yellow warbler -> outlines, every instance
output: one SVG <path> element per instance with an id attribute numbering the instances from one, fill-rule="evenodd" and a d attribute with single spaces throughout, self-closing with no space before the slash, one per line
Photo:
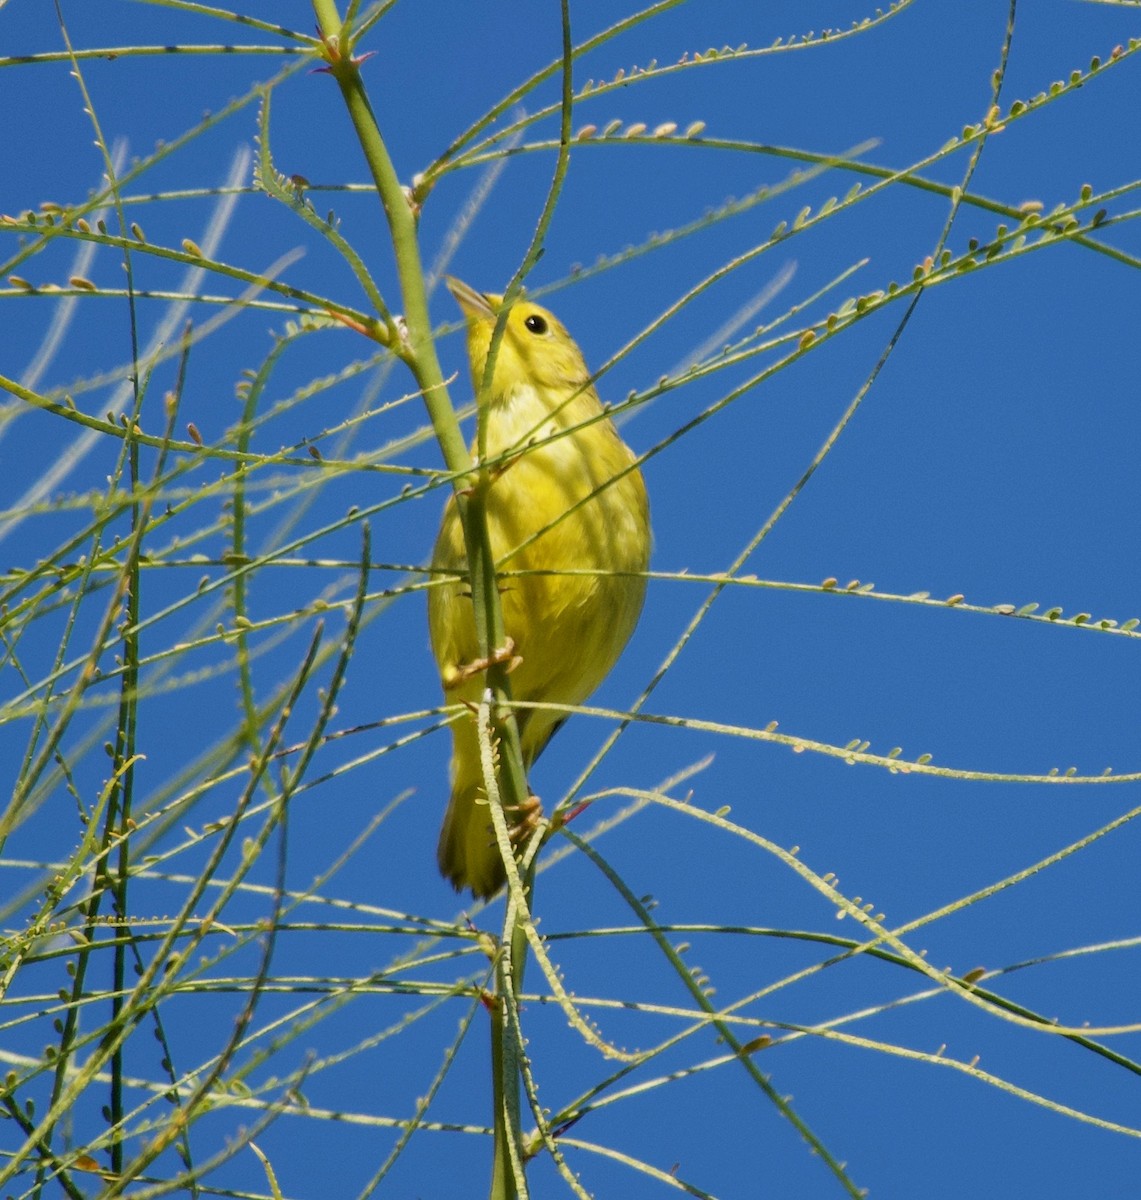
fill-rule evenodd
<path id="1" fill-rule="evenodd" d="M 482 397 L 486 461 L 495 464 L 487 497 L 487 524 L 499 580 L 505 630 L 518 661 L 511 675 L 512 696 L 519 700 L 580 705 L 608 674 L 635 627 L 643 602 L 651 538 L 646 490 L 633 456 L 602 409 L 579 348 L 551 312 L 521 299 L 512 306 L 497 351 L 490 388 Z M 505 873 L 487 804 L 474 717 L 462 716 L 453 723 L 452 790 L 437 849 L 440 871 L 458 890 L 469 887 L 477 897 L 490 897 L 503 885 Z M 463 533 L 454 497 L 446 505 L 432 560 L 433 569 L 459 576 L 430 589 L 428 611 L 431 643 L 448 699 L 477 704 L 487 684 L 479 663 Z M 452 278 L 447 283 L 467 320 L 467 348 L 475 390 L 479 393 L 502 296 L 483 294 Z M 525 766 L 529 768 L 565 717 L 554 712 L 518 710 L 517 717 Z"/>

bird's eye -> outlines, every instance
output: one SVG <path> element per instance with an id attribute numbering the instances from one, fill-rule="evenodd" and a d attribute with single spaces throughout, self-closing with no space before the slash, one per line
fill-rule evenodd
<path id="1" fill-rule="evenodd" d="M 534 334 L 541 335 L 548 333 L 548 322 L 541 316 L 537 314 L 531 314 L 525 318 L 524 324 L 527 329 Z"/>

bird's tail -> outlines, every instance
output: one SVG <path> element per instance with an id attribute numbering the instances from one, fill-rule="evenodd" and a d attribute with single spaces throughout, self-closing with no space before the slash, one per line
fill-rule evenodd
<path id="1" fill-rule="evenodd" d="M 506 871 L 496 838 L 480 762 L 480 751 L 475 721 L 462 719 L 453 724 L 452 792 L 441 830 L 438 846 L 438 862 L 441 873 L 459 892 L 468 887 L 478 899 L 489 899 L 506 884 Z M 566 718 L 559 714 L 536 711 L 519 714 L 517 720 L 525 771 L 529 772 L 531 764 Z M 538 799 L 530 796 L 530 801 L 521 813 L 507 812 L 508 826 L 523 834 L 533 828 L 533 821 L 540 811 Z"/>
<path id="2" fill-rule="evenodd" d="M 478 899 L 488 899 L 504 885 L 506 876 L 482 779 L 474 779 L 457 774 L 442 827 L 438 847 L 438 861 L 441 874 L 450 881 L 458 892 L 468 887 Z"/>

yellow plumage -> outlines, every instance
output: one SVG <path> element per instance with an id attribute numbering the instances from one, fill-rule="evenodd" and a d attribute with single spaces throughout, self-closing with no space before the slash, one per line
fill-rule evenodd
<path id="1" fill-rule="evenodd" d="M 483 396 L 487 462 L 499 463 L 487 497 L 487 522 L 497 571 L 515 573 L 499 580 L 505 630 L 520 661 L 510 678 L 514 699 L 575 705 L 584 702 L 611 669 L 636 625 L 643 601 L 651 539 L 646 489 L 631 452 L 603 411 L 578 347 L 552 313 L 521 300 L 512 307 L 497 352 L 491 389 Z M 461 717 L 453 724 L 452 791 L 438 845 L 440 871 L 459 890 L 468 886 L 477 897 L 490 897 L 504 883 L 504 870 L 487 806 L 474 719 Z M 479 658 L 463 534 L 454 498 L 447 503 L 432 560 L 433 567 L 462 577 L 430 589 L 428 614 L 432 648 L 450 700 L 478 703 L 486 685 L 483 671 L 455 684 L 456 672 Z M 501 297 L 481 294 L 456 280 L 447 281 L 467 320 L 467 346 L 475 389 L 479 392 Z M 525 766 L 529 769 L 563 718 L 557 713 L 520 710 L 517 715 Z M 557 574 L 564 569 L 598 574 Z"/>

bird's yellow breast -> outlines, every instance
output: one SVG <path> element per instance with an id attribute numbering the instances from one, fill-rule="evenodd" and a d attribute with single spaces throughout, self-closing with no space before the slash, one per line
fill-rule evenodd
<path id="1" fill-rule="evenodd" d="M 487 519 L 492 550 L 500 576 L 504 626 L 522 661 L 512 677 L 512 692 L 516 699 L 572 704 L 583 702 L 609 671 L 635 626 L 642 604 L 650 541 L 647 501 L 643 482 L 629 451 L 592 393 L 584 392 L 553 412 L 534 387 L 523 383 L 498 399 L 489 410 L 486 444 L 489 462 L 502 459 L 487 496 Z M 428 617 L 433 647 L 442 669 L 472 661 L 479 654 L 467 585 L 459 582 L 431 589 Z M 460 522 L 454 501 L 448 504 L 432 563 L 436 569 L 466 572 L 466 558 Z M 558 717 L 534 714 L 524 720 L 524 750 L 529 758 L 538 752 Z M 477 696 L 484 685 L 477 679 L 470 691 Z"/>

